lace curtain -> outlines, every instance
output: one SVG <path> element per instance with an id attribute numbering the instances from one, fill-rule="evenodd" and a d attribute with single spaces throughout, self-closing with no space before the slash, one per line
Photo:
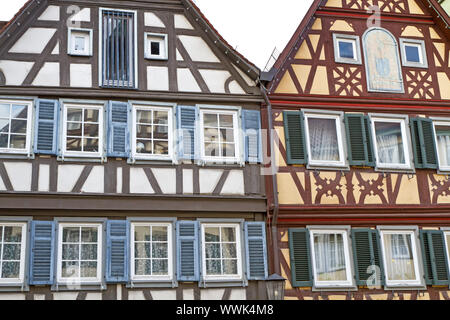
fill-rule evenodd
<path id="1" fill-rule="evenodd" d="M 450 164 L 450 136 L 448 135 L 438 135 L 437 138 L 437 144 L 440 163 L 443 166 L 449 166 Z"/>
<path id="2" fill-rule="evenodd" d="M 311 160 L 334 161 L 339 161 L 339 149 L 336 128 L 336 121 L 333 119 L 318 119 L 310 118 L 308 120 L 309 132 L 311 155 Z"/>
<path id="3" fill-rule="evenodd" d="M 314 242 L 315 264 L 318 281 L 343 281 L 347 280 L 345 259 L 343 238 L 343 234 L 316 234 L 314 237 Z"/>
<path id="4" fill-rule="evenodd" d="M 386 255 L 388 280 L 414 280 L 416 279 L 412 249 L 411 239 L 411 235 L 407 234 L 385 234 L 384 238 Z"/>
<path id="5" fill-rule="evenodd" d="M 379 160 L 381 163 L 398 164 L 405 164 L 405 159 L 400 124 L 396 123 L 376 123 L 376 135 L 378 154 Z"/>

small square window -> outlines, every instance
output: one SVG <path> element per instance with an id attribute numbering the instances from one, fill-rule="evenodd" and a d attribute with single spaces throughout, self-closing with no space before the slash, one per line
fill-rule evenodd
<path id="1" fill-rule="evenodd" d="M 85 56 L 92 56 L 92 29 L 79 29 L 69 28 L 68 47 L 68 55 Z"/>
<path id="2" fill-rule="evenodd" d="M 333 38 L 335 51 L 335 62 L 340 63 L 361 64 L 360 42 L 358 36 L 347 35 L 339 34 L 333 34 Z"/>
<path id="3" fill-rule="evenodd" d="M 145 33 L 145 58 L 147 59 L 168 60 L 168 44 L 167 35 L 161 34 Z"/>
<path id="4" fill-rule="evenodd" d="M 428 65 L 425 48 L 425 44 L 423 40 L 407 39 L 400 39 L 402 59 L 403 61 L 403 66 L 410 67 L 428 68 Z"/>

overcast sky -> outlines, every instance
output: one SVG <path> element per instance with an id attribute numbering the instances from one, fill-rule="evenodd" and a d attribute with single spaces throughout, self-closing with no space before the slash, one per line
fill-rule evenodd
<path id="1" fill-rule="evenodd" d="M 313 0 L 195 0 L 196 4 L 228 43 L 261 69 L 265 67 L 266 63 L 275 47 L 281 52 L 302 20 Z M 0 0 L 0 21 L 9 21 L 27 0 Z"/>

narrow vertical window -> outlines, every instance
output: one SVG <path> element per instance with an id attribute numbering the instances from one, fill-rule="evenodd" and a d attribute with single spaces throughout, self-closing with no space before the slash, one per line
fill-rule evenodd
<path id="1" fill-rule="evenodd" d="M 0 283 L 18 283 L 23 281 L 25 265 L 25 242 L 26 244 L 25 224 L 19 224 L 8 223 L 4 224 L 0 224 Z"/>
<path id="2" fill-rule="evenodd" d="M 135 35 L 135 13 L 122 11 L 110 10 L 102 10 L 101 16 L 102 22 L 102 84 L 106 87 L 114 87 L 133 88 L 136 86 L 135 79 L 136 75 L 135 67 L 136 63 L 135 58 L 136 46 Z"/>

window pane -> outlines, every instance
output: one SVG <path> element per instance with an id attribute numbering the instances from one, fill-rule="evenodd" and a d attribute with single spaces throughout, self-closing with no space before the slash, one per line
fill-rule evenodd
<path id="1" fill-rule="evenodd" d="M 160 43 L 158 42 L 151 42 L 151 55 L 160 55 Z"/>
<path id="2" fill-rule="evenodd" d="M 164 141 L 154 141 L 154 154 L 161 155 L 167 155 L 168 153 L 168 142 Z"/>
<path id="3" fill-rule="evenodd" d="M 153 259 L 155 260 L 152 260 L 152 275 L 167 275 L 168 273 L 168 261 L 164 259 L 165 260 L 156 259 L 158 260 Z"/>
<path id="4" fill-rule="evenodd" d="M 219 157 L 220 155 L 220 148 L 218 143 L 205 143 L 205 156 L 212 157 Z"/>
<path id="5" fill-rule="evenodd" d="M 17 133 L 26 134 L 27 130 L 27 120 L 11 120 L 11 133 Z"/>
<path id="6" fill-rule="evenodd" d="M 205 114 L 207 113 L 203 114 L 204 122 L 204 126 L 207 127 L 218 127 L 218 122 L 217 115 L 215 114 Z"/>
<path id="7" fill-rule="evenodd" d="M 67 111 L 67 121 L 72 121 L 81 122 L 82 118 L 82 109 L 80 108 L 68 108 Z"/>
<path id="8" fill-rule="evenodd" d="M 8 135 L 6 134 L 0 134 L 0 148 L 8 148 Z"/>
<path id="9" fill-rule="evenodd" d="M 341 58 L 344 58 L 355 59 L 354 54 L 354 48 L 353 50 L 354 43 L 351 42 L 339 41 L 339 54 Z"/>
<path id="10" fill-rule="evenodd" d="M 135 243 L 135 258 L 151 258 L 150 249 L 150 243 Z"/>
<path id="11" fill-rule="evenodd" d="M 24 135 L 10 135 L 10 148 L 17 149 L 25 149 L 26 147 L 26 136 Z"/>
<path id="12" fill-rule="evenodd" d="M 22 227 L 14 226 L 5 226 L 4 229 L 4 242 L 11 243 L 20 243 L 22 239 Z"/>
<path id="13" fill-rule="evenodd" d="M 81 247 L 81 260 L 97 260 L 97 244 L 82 244 Z"/>
<path id="14" fill-rule="evenodd" d="M 152 229 L 152 241 L 167 241 L 167 227 L 163 226 L 153 226 Z"/>
<path id="15" fill-rule="evenodd" d="M 316 278 L 319 281 L 346 281 L 347 279 L 345 257 L 344 251 L 343 234 L 314 234 L 314 246 Z"/>
<path id="16" fill-rule="evenodd" d="M 98 277 L 97 276 L 97 262 L 91 261 L 82 261 L 81 264 L 81 277 L 92 278 Z"/>
<path id="17" fill-rule="evenodd" d="M 336 125 L 336 119 L 330 119 L 308 118 L 309 136 L 310 141 L 311 157 L 312 160 L 330 161 L 340 161 L 339 154 L 339 149 Z"/>
<path id="18" fill-rule="evenodd" d="M 168 258 L 168 244 L 166 243 L 153 243 L 152 246 L 152 258 Z"/>
<path id="19" fill-rule="evenodd" d="M 62 259 L 65 260 L 79 260 L 79 244 L 63 244 L 62 247 Z"/>
<path id="20" fill-rule="evenodd" d="M 137 116 L 137 122 L 140 123 L 146 123 L 151 124 L 152 122 L 152 111 L 141 110 L 137 110 L 136 112 Z"/>
<path id="21" fill-rule="evenodd" d="M 415 280 L 416 278 L 412 248 L 411 238 L 411 234 L 384 234 L 384 240 L 387 269 L 387 276 L 389 280 Z"/>
<path id="22" fill-rule="evenodd" d="M 204 130 L 205 137 L 204 135 L 204 137 L 205 141 L 210 142 L 218 142 L 219 140 L 219 130 L 217 129 L 208 128 Z"/>
<path id="23" fill-rule="evenodd" d="M 220 127 L 233 127 L 233 115 L 219 115 L 219 119 L 220 123 L 219 122 Z"/>
<path id="24" fill-rule="evenodd" d="M 20 262 L 3 262 L 2 267 L 2 278 L 19 278 L 20 268 Z"/>
<path id="25" fill-rule="evenodd" d="M 135 274 L 138 275 L 151 275 L 151 260 L 147 260 L 147 259 L 145 260 L 135 260 Z"/>
<path id="26" fill-rule="evenodd" d="M 83 242 L 89 242 L 96 243 L 98 238 L 98 228 L 96 227 L 82 227 L 81 231 L 82 241 Z"/>
<path id="27" fill-rule="evenodd" d="M 221 134 L 221 140 L 224 142 L 234 143 L 235 139 L 234 141 L 234 130 L 232 129 L 222 129 L 220 130 Z"/>
<path id="28" fill-rule="evenodd" d="M 0 104 L 0 118 L 5 118 L 9 119 L 10 115 L 10 105 L 8 104 Z"/>
<path id="29" fill-rule="evenodd" d="M 12 118 L 23 119 L 27 119 L 28 110 L 27 106 L 19 105 L 12 105 L 11 119 Z"/>
<path id="30" fill-rule="evenodd" d="M 223 144 L 222 147 L 222 155 L 225 157 L 234 157 L 235 155 L 235 144 Z"/>
<path id="31" fill-rule="evenodd" d="M 20 260 L 20 253 L 21 245 L 19 244 L 4 244 L 3 249 L 3 260 Z"/>
<path id="32" fill-rule="evenodd" d="M 401 124 L 399 123 L 385 122 L 381 122 L 375 121 L 375 127 L 376 137 L 379 162 L 387 164 L 405 164 L 405 157 L 403 147 Z"/>
<path id="33" fill-rule="evenodd" d="M 168 112 L 166 111 L 155 111 L 154 114 L 154 122 L 152 123 L 162 125 L 167 125 L 168 123 Z"/>
<path id="34" fill-rule="evenodd" d="M 84 139 L 84 146 L 83 151 L 86 152 L 98 152 L 99 150 L 99 139 Z"/>
<path id="35" fill-rule="evenodd" d="M 141 138 L 150 139 L 152 138 L 152 126 L 148 125 L 137 125 L 137 130 L 136 134 L 137 138 Z"/>
<path id="36" fill-rule="evenodd" d="M 80 240 L 80 228 L 78 227 L 64 227 L 63 230 L 63 236 L 62 241 L 65 242 L 79 242 Z"/>
<path id="37" fill-rule="evenodd" d="M 80 138 L 72 138 L 68 137 L 67 140 L 66 150 L 69 151 L 81 151 L 82 149 L 82 139 Z"/>
<path id="38" fill-rule="evenodd" d="M 223 260 L 223 274 L 228 275 L 234 275 L 238 273 L 237 262 L 236 258 L 232 260 Z"/>
<path id="39" fill-rule="evenodd" d="M 168 127 L 166 126 L 154 126 L 153 129 L 153 137 L 154 139 L 163 140 L 168 140 Z"/>
<path id="40" fill-rule="evenodd" d="M 207 259 L 210 258 L 220 258 L 220 243 L 206 243 L 205 246 L 205 254 Z"/>
<path id="41" fill-rule="evenodd" d="M 97 124 L 85 124 L 84 127 L 84 136 L 87 137 L 95 137 L 95 138 L 99 137 L 99 125 Z"/>
<path id="42" fill-rule="evenodd" d="M 415 46 L 405 45 L 405 49 L 407 61 L 410 62 L 420 63 L 421 62 L 420 59 L 419 47 Z"/>
<path id="43" fill-rule="evenodd" d="M 135 226 L 135 241 L 150 241 L 150 227 L 144 226 Z"/>
<path id="44" fill-rule="evenodd" d="M 9 133 L 9 120 L 5 119 L 0 119 L 0 133 Z"/>
<path id="45" fill-rule="evenodd" d="M 77 51 L 84 52 L 85 48 L 85 39 L 86 38 L 82 37 L 75 36 L 74 41 L 74 47 L 75 51 Z"/>
<path id="46" fill-rule="evenodd" d="M 99 120 L 99 110 L 97 109 L 85 109 L 84 112 L 84 121 L 87 122 L 98 122 Z"/>
<path id="47" fill-rule="evenodd" d="M 436 125 L 435 128 L 436 129 L 437 145 L 438 152 L 440 165 L 443 166 L 449 166 L 450 164 L 450 126 L 438 125 Z"/>
<path id="48" fill-rule="evenodd" d="M 68 278 L 73 277 L 78 278 L 79 276 L 79 262 L 77 261 L 63 261 L 62 264 L 62 269 L 61 273 L 63 278 Z"/>
<path id="49" fill-rule="evenodd" d="M 227 242 L 235 242 L 236 240 L 236 229 L 232 227 L 225 227 L 220 229 L 222 229 L 222 241 Z"/>
<path id="50" fill-rule="evenodd" d="M 152 141 L 146 140 L 137 140 L 136 145 L 136 152 L 139 153 L 148 154 L 152 154 Z"/>
<path id="51" fill-rule="evenodd" d="M 220 229 L 217 227 L 206 227 L 205 230 L 205 241 L 208 242 L 219 242 L 220 240 Z"/>
<path id="52" fill-rule="evenodd" d="M 236 244 L 232 243 L 226 243 L 222 244 L 222 257 L 225 258 L 235 258 L 237 257 Z"/>
<path id="53" fill-rule="evenodd" d="M 82 124 L 80 123 L 72 123 L 68 122 L 67 125 L 67 136 L 76 136 L 81 137 L 82 135 Z"/>
<path id="54" fill-rule="evenodd" d="M 222 271 L 221 260 L 207 260 L 206 263 L 206 271 L 207 275 L 221 275 L 222 273 Z"/>

